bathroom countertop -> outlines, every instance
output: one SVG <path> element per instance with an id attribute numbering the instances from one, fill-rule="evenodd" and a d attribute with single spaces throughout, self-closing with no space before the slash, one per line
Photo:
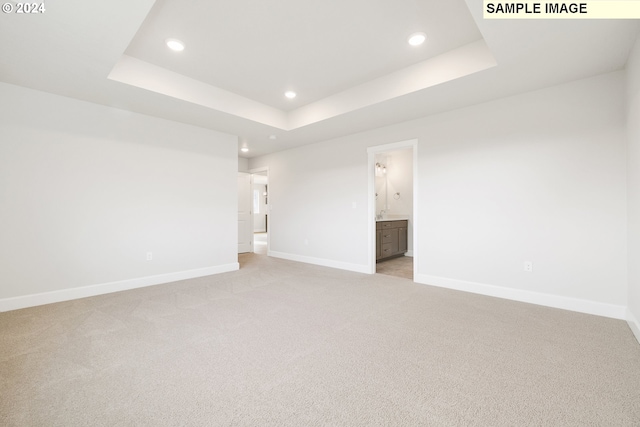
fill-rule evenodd
<path id="1" fill-rule="evenodd" d="M 376 222 L 393 221 L 405 220 L 409 220 L 409 218 L 407 217 L 394 217 L 390 218 L 376 219 Z"/>

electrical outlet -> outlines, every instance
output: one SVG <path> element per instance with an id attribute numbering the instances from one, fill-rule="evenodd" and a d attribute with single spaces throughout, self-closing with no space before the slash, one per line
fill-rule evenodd
<path id="1" fill-rule="evenodd" d="M 530 261 L 525 261 L 524 264 L 524 271 L 527 272 L 532 272 L 532 262 Z"/>
<path id="2" fill-rule="evenodd" d="M 153 255 L 152 252 L 147 252 L 146 255 L 146 259 L 147 261 L 151 261 L 153 259 Z"/>

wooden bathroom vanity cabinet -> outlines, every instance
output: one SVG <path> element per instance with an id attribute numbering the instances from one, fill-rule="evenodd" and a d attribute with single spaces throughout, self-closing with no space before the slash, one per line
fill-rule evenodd
<path id="1" fill-rule="evenodd" d="M 407 251 L 408 224 L 408 220 L 382 220 L 376 222 L 376 262 L 386 259 L 404 255 Z"/>

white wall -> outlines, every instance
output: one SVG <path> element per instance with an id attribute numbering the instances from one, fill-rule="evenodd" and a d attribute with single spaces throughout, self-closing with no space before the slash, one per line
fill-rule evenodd
<path id="1" fill-rule="evenodd" d="M 0 245 L 0 310 L 122 289 L 237 268 L 237 196 L 235 187 L 227 184 L 235 182 L 238 168 L 236 137 L 186 125 L 5 84 L 0 84 Z M 153 261 L 146 261 L 146 252 L 153 252 Z M 105 285 L 87 290 L 90 285 Z"/>
<path id="2" fill-rule="evenodd" d="M 376 162 L 380 162 L 386 166 L 386 173 L 376 175 L 375 186 L 378 197 L 376 201 L 376 212 L 383 210 L 388 214 L 405 216 L 413 212 L 412 194 L 413 188 L 413 153 L 411 149 L 405 149 L 376 154 Z M 398 197 L 394 197 L 395 193 L 399 193 Z"/>
<path id="3" fill-rule="evenodd" d="M 628 197 L 628 281 L 629 285 L 628 304 L 630 324 L 640 342 L 640 37 L 639 35 L 627 64 L 627 93 L 628 161 L 627 165 L 628 169 L 627 193 Z"/>
<path id="4" fill-rule="evenodd" d="M 585 310 L 607 315 L 622 316 L 627 302 L 626 279 L 626 189 L 623 96 L 624 85 L 623 74 L 619 72 L 517 96 L 433 118 L 427 133 L 423 133 L 419 162 L 420 174 L 421 229 L 425 234 L 418 244 L 421 257 L 419 268 L 423 281 L 533 301 L 539 298 L 549 304 Z M 533 261 L 533 273 L 523 272 L 523 261 Z M 497 286 L 519 292 L 504 293 L 483 285 Z M 543 298 L 532 293 L 554 295 L 562 298 Z M 596 308 L 583 300 L 601 303 Z"/>
<path id="5" fill-rule="evenodd" d="M 388 209 L 388 199 L 387 184 L 388 186 L 386 171 L 387 154 L 380 153 L 375 155 L 375 175 L 374 182 L 376 207 L 375 208 L 376 215 L 379 215 Z"/>
<path id="6" fill-rule="evenodd" d="M 418 138 L 418 238 L 417 281 L 617 317 L 623 316 L 627 300 L 626 224 L 626 176 L 624 106 L 624 73 L 617 72 L 346 137 L 250 160 L 250 167 L 268 166 L 270 171 L 270 192 L 273 205 L 271 243 L 276 255 L 368 272 L 367 147 Z M 523 272 L 523 261 L 533 261 L 533 273 Z"/>
<path id="7" fill-rule="evenodd" d="M 387 177 L 388 187 L 387 185 L 388 194 L 387 213 L 391 215 L 404 216 L 410 216 L 413 211 L 413 204 L 412 200 L 413 188 L 413 150 L 409 149 L 397 150 L 389 153 L 387 159 Z"/>
<path id="8" fill-rule="evenodd" d="M 238 157 L 238 172 L 242 172 L 249 173 L 249 159 L 241 157 Z"/>
<path id="9" fill-rule="evenodd" d="M 266 228 L 266 212 L 267 214 L 266 198 L 264 194 L 267 190 L 267 186 L 263 184 L 253 184 L 253 192 L 258 191 L 258 197 L 259 201 L 258 206 L 258 211 L 254 210 L 254 227 L 253 232 L 263 232 L 267 231 Z M 252 201 L 253 199 L 253 193 L 252 195 Z"/>
<path id="10" fill-rule="evenodd" d="M 334 140 L 251 159 L 250 164 L 251 168 L 269 167 L 269 215 L 270 255 L 359 271 L 367 271 L 367 188 L 368 184 L 366 141 L 350 138 L 343 140 Z"/>

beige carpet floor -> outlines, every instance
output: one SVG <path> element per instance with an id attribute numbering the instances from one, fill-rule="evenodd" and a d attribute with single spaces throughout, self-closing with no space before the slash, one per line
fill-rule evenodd
<path id="1" fill-rule="evenodd" d="M 0 425 L 6 426 L 640 426 L 640 348 L 626 322 L 426 286 L 392 276 L 359 274 L 249 254 L 240 257 L 241 271 L 10 312 L 0 313 Z"/>

